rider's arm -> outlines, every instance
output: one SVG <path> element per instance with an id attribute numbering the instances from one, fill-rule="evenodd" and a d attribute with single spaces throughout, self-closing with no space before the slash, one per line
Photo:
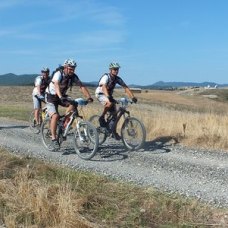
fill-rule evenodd
<path id="1" fill-rule="evenodd" d="M 37 77 L 35 81 L 35 85 L 38 97 L 39 96 L 41 95 L 40 87 L 42 82 L 41 76 L 40 76 L 38 77 Z"/>
<path id="2" fill-rule="evenodd" d="M 109 78 L 108 74 L 104 74 L 101 78 L 99 82 L 99 87 L 100 87 L 103 94 L 107 97 L 110 95 L 108 91 L 107 86 L 109 79 Z"/>
<path id="3" fill-rule="evenodd" d="M 91 96 L 87 88 L 88 87 L 86 87 L 82 85 L 81 87 L 80 85 L 80 88 L 82 92 L 86 98 L 91 98 Z"/>
<path id="4" fill-rule="evenodd" d="M 125 94 L 126 92 L 128 96 L 132 99 L 134 96 L 134 95 L 126 84 L 122 79 L 123 78 L 118 77 L 117 82 L 117 83 L 123 87 L 125 90 Z"/>
<path id="5" fill-rule="evenodd" d="M 105 96 L 109 97 L 110 96 L 108 92 L 108 90 L 106 84 L 104 84 L 100 87 L 102 87 L 102 90 Z"/>
<path id="6" fill-rule="evenodd" d="M 62 97 L 62 95 L 60 91 L 60 85 L 59 81 L 55 81 L 54 84 L 57 96 L 60 98 Z"/>
<path id="7" fill-rule="evenodd" d="M 61 77 L 62 77 L 60 72 L 56 72 L 53 77 L 52 82 L 54 85 L 55 89 L 55 93 L 60 99 L 62 96 L 60 89 L 60 83 Z"/>
<path id="8" fill-rule="evenodd" d="M 41 96 L 40 85 L 36 85 L 38 86 L 35 88 L 37 88 L 37 92 L 38 96 Z"/>
<path id="9" fill-rule="evenodd" d="M 83 85 L 83 84 L 80 79 L 79 79 L 77 75 L 75 75 L 74 78 L 74 83 L 79 86 L 84 96 L 89 99 L 91 98 L 91 96 L 89 92 L 89 91 L 85 85 Z"/>
<path id="10" fill-rule="evenodd" d="M 124 87 L 125 91 L 130 98 L 133 98 L 134 96 L 134 95 L 131 91 L 128 86 L 126 86 Z"/>

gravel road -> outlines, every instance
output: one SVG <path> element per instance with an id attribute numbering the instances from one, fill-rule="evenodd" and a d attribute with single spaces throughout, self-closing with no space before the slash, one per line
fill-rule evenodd
<path id="1" fill-rule="evenodd" d="M 50 152 L 43 147 L 41 140 L 41 136 L 32 134 L 28 126 L 27 122 L 9 120 L 4 118 L 0 118 L 0 146 L 16 154 L 22 154 L 51 162 L 62 164 L 77 170 L 85 170 L 112 177 L 122 180 L 132 182 L 142 186 L 151 186 L 161 190 L 173 193 L 179 193 L 189 197 L 193 197 L 220 207 L 228 207 L 228 152 L 216 151 L 196 150 L 187 148 L 180 145 L 173 145 L 168 137 L 160 138 L 159 140 L 147 142 L 144 149 L 140 151 L 126 152 L 121 142 L 110 139 L 100 148 L 98 154 L 90 161 L 84 161 L 77 156 L 72 148 L 72 144 L 68 145 L 64 144 L 60 152 Z"/>

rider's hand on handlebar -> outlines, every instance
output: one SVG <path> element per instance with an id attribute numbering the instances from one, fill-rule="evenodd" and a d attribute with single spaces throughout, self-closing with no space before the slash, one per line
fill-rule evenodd
<path id="1" fill-rule="evenodd" d="M 137 98 L 135 97 L 133 97 L 132 100 L 133 103 L 137 103 Z"/>
<path id="2" fill-rule="evenodd" d="M 41 100 L 44 100 L 45 99 L 44 96 L 40 95 L 37 95 L 37 98 Z"/>
<path id="3" fill-rule="evenodd" d="M 90 103 L 91 102 L 92 103 L 93 102 L 93 98 L 91 97 L 90 97 L 86 100 Z"/>

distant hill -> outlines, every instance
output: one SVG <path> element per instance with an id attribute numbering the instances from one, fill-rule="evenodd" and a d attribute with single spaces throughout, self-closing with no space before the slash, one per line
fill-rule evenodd
<path id="1" fill-rule="evenodd" d="M 228 85 L 228 84 L 220 84 L 213 82 L 204 82 L 200 83 L 192 82 L 169 82 L 159 81 L 153 84 L 144 86 L 136 85 L 130 85 L 130 87 L 134 87 L 132 88 L 138 87 L 146 89 L 152 88 L 150 89 L 163 89 L 172 88 L 189 87 L 209 87 L 207 86 L 214 87 L 216 86 L 221 87 L 227 87 Z"/>
<path id="2" fill-rule="evenodd" d="M 19 85 L 33 85 L 35 77 L 39 74 L 30 74 L 16 75 L 12 73 L 7 73 L 9 74 L 0 75 L 0 85 L 2 86 Z"/>
<path id="3" fill-rule="evenodd" d="M 169 82 L 159 81 L 153 84 L 147 85 L 141 86 L 143 85 L 138 85 L 132 84 L 128 86 L 134 88 L 153 89 L 165 89 L 183 87 L 207 87 L 208 85 L 211 87 L 215 87 L 216 85 L 219 87 L 228 87 L 228 84 L 220 84 L 213 82 L 204 82 L 200 83 L 192 82 Z M 13 86 L 20 85 L 33 85 L 35 77 L 39 75 L 37 74 L 28 74 L 18 75 L 11 73 L 7 73 L 9 74 L 0 75 L 0 86 L 6 86 L 15 85 Z M 90 82 L 85 82 L 86 85 L 94 87 L 98 85 L 98 81 L 94 81 Z"/>
<path id="4" fill-rule="evenodd" d="M 30 74 L 16 75 L 12 73 L 7 73 L 9 74 L 0 75 L 0 86 L 24 86 L 33 85 L 34 83 L 35 78 L 39 75 L 37 74 Z M 85 85 L 88 86 L 94 87 L 97 86 L 98 82 L 92 81 L 94 82 L 85 82 Z"/>

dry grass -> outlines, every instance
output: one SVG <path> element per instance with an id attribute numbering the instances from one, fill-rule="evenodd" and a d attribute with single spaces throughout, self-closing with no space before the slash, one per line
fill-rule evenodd
<path id="1" fill-rule="evenodd" d="M 227 212 L 201 204 L 197 201 L 183 198 L 177 195 L 170 195 L 162 194 L 152 189 L 143 189 L 109 180 L 105 178 L 86 173 L 73 171 L 52 166 L 27 158 L 9 156 L 6 152 L 0 151 L 0 225 L 2 221 L 8 227 L 89 227 L 155 227 L 163 225 L 167 227 L 191 227 L 226 226 L 228 217 Z M 151 142 L 158 137 L 166 137 L 175 138 L 185 145 L 227 149 L 226 139 L 228 134 L 226 128 L 228 121 L 226 115 L 228 108 L 227 104 L 207 99 L 196 94 L 178 94 L 174 92 L 156 91 L 138 94 L 139 104 L 128 107 L 132 114 L 143 121 L 147 131 L 147 141 Z M 32 108 L 32 102 L 31 97 L 32 87 L 1 87 L 0 108 L 0 116 L 26 120 Z M 96 100 L 92 105 L 87 106 L 84 110 L 84 115 L 88 118 L 93 114 L 99 114 L 102 108 Z M 81 93 L 73 86 L 72 97 L 82 97 Z M 123 95 L 123 90 L 116 90 L 116 97 Z M 95 89 L 90 89 L 92 95 Z"/>
<path id="2" fill-rule="evenodd" d="M 45 164 L 40 161 L 27 158 L 13 156 L 4 151 L 0 150 L 0 224 L 3 223 L 9 228 L 20 227 L 86 227 L 156 227 L 163 225 L 174 227 L 190 227 L 205 227 L 211 225 L 221 226 L 228 223 L 227 213 L 220 209 L 213 209 L 194 200 L 184 199 L 177 195 L 170 195 L 162 194 L 149 188 L 145 189 L 109 180 L 105 178 L 82 172 L 76 172 L 66 169 Z"/>
<path id="3" fill-rule="evenodd" d="M 147 141 L 152 143 L 155 138 L 164 137 L 174 138 L 179 142 L 189 146 L 211 148 L 228 149 L 227 137 L 228 137 L 227 127 L 228 122 L 226 113 L 228 112 L 228 102 L 226 102 L 226 91 L 217 91 L 220 97 L 219 101 L 211 100 L 200 95 L 199 91 L 192 90 L 179 92 L 171 91 L 150 91 L 150 90 L 136 95 L 139 100 L 138 104 L 130 106 L 129 109 L 133 116 L 137 117 L 143 122 L 146 127 L 147 133 Z M 2 116 L 24 120 L 28 120 L 29 114 L 32 108 L 32 101 L 31 99 L 32 87 L 1 87 L 0 108 L 0 116 Z M 87 120 L 92 114 L 100 114 L 102 110 L 102 106 L 95 99 L 94 103 L 84 108 L 84 114 Z M 73 87 L 73 91 L 68 93 L 74 98 L 83 97 L 81 93 L 77 87 Z M 116 98 L 124 95 L 124 94 L 122 89 L 117 89 L 115 93 Z M 91 95 L 94 95 L 94 88 L 90 88 Z"/>

